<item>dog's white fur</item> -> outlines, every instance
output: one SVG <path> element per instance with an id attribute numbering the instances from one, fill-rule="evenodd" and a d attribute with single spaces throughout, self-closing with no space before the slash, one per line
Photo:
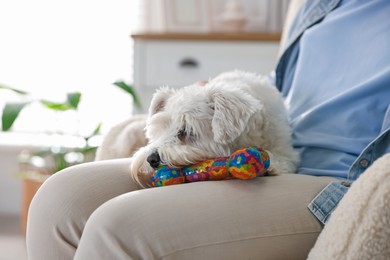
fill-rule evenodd
<path id="1" fill-rule="evenodd" d="M 103 160 L 131 157 L 138 149 L 148 144 L 145 136 L 145 132 L 146 120 L 147 116 L 142 114 L 143 115 L 133 115 L 128 119 L 124 121 L 119 123 L 110 129 L 110 130 L 104 137 L 102 144 L 97 148 L 95 159 L 96 161 Z"/>
<path id="2" fill-rule="evenodd" d="M 157 151 L 161 159 L 161 163 L 174 167 L 178 167 L 217 157 L 228 156 L 237 149 L 258 145 L 270 153 L 271 173 L 295 173 L 298 162 L 298 155 L 292 148 L 291 135 L 283 100 L 280 94 L 264 77 L 249 73 L 237 71 L 222 74 L 211 80 L 203 86 L 196 84 L 179 89 L 173 89 L 166 87 L 159 89 L 153 96 L 146 125 L 146 133 L 149 143 L 134 154 L 131 169 L 131 173 L 135 180 L 144 186 L 150 186 L 150 177 L 154 170 L 147 161 L 148 156 Z"/>

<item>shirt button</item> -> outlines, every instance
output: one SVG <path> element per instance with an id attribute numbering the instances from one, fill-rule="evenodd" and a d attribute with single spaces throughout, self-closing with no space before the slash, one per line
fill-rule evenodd
<path id="1" fill-rule="evenodd" d="M 367 168 L 369 164 L 368 160 L 366 159 L 362 159 L 359 161 L 359 165 L 364 168 Z"/>

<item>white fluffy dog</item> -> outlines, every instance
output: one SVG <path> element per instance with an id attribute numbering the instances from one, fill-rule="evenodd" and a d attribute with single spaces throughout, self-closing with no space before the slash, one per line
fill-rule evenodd
<path id="1" fill-rule="evenodd" d="M 228 156 L 235 150 L 255 145 L 261 147 L 269 152 L 271 164 L 271 173 L 294 173 L 298 163 L 298 156 L 292 147 L 290 130 L 282 97 L 275 87 L 268 84 L 265 78 L 254 74 L 237 71 L 222 74 L 202 85 L 196 84 L 179 89 L 173 89 L 166 87 L 159 89 L 155 94 L 152 100 L 146 125 L 146 133 L 149 143 L 134 154 L 131 169 L 131 173 L 135 180 L 144 186 L 149 186 L 151 176 L 159 165 L 163 164 L 175 167 L 191 164 L 212 158 Z"/>

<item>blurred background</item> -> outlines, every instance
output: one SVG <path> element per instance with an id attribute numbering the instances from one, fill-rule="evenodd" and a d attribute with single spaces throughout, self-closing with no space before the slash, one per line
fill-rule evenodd
<path id="1" fill-rule="evenodd" d="M 0 2 L 0 109 L 2 116 L 0 138 L 0 259 L 25 259 L 24 232 L 28 204 L 35 192 L 35 188 L 27 185 L 32 179 L 37 187 L 49 176 L 58 170 L 73 164 L 93 160 L 93 152 L 109 129 L 135 113 L 146 112 L 152 94 L 157 87 L 167 85 L 177 87 L 211 77 L 228 69 L 240 69 L 266 74 L 272 70 L 277 59 L 280 36 L 290 0 L 118 0 L 114 1 L 92 0 L 69 0 L 65 1 L 49 0 L 14 0 Z"/>

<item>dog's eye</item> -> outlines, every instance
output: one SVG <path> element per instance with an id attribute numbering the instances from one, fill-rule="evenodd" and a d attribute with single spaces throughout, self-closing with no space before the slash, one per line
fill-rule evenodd
<path id="1" fill-rule="evenodd" d="M 194 137 L 194 135 L 192 131 L 190 132 L 186 131 L 186 129 L 182 129 L 178 131 L 177 136 L 178 139 L 183 142 L 188 138 L 186 137 Z"/>
<path id="2" fill-rule="evenodd" d="M 185 141 L 187 134 L 185 130 L 186 129 L 180 129 L 177 134 L 177 138 L 181 141 L 183 141 L 181 142 Z"/>

